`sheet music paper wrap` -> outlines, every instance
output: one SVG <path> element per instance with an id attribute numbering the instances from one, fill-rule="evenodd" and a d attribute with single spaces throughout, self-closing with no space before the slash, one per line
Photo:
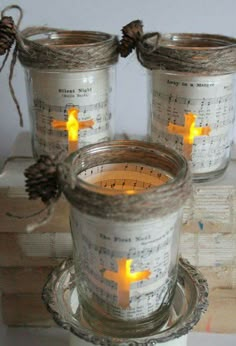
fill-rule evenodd
<path id="1" fill-rule="evenodd" d="M 173 290 L 173 286 L 176 280 L 175 262 L 178 255 L 176 247 L 178 243 L 179 223 L 183 211 L 172 213 L 160 218 L 149 220 L 143 220 L 143 222 L 117 222 L 102 219 L 82 214 L 73 207 L 71 217 L 71 225 L 73 233 L 77 232 L 81 233 L 80 237 L 74 238 L 74 246 L 75 266 L 79 266 L 86 277 L 87 287 L 89 289 L 93 303 L 97 305 L 105 304 L 108 311 L 111 316 L 126 320 L 135 319 L 141 319 L 149 316 L 157 310 L 163 303 L 169 305 L 168 301 Z M 103 279 L 103 273 L 105 270 L 118 271 L 116 260 L 123 258 L 132 259 L 131 272 L 141 272 L 149 269 L 151 273 L 149 279 L 142 280 L 131 284 L 130 291 L 130 305 L 126 310 L 119 306 L 117 292 L 117 283 Z M 77 258 L 76 253 L 79 253 L 80 258 Z M 79 265 L 76 261 L 80 261 Z"/>
<path id="2" fill-rule="evenodd" d="M 196 117 L 196 127 L 210 127 L 210 135 L 196 136 L 193 144 L 190 149 L 190 162 L 193 174 L 200 174 L 212 172 L 222 169 L 227 165 L 230 155 L 230 149 L 233 135 L 234 109 L 233 96 L 234 98 L 233 75 L 203 76 L 179 73 L 170 73 L 158 70 L 150 71 L 152 88 L 151 120 L 150 125 L 151 139 L 162 143 L 175 149 L 180 153 L 184 153 L 184 149 L 183 136 L 168 132 L 168 124 L 171 123 L 178 125 L 183 126 L 185 122 L 185 114 L 193 113 Z"/>
<path id="3" fill-rule="evenodd" d="M 74 152 L 80 147 L 110 139 L 112 111 L 111 106 L 112 101 L 111 97 L 114 84 L 113 71 L 118 60 L 118 40 L 117 36 L 102 32 L 94 31 L 83 31 L 67 30 L 42 26 L 29 27 L 18 33 L 17 38 L 18 57 L 26 72 L 26 81 L 28 92 L 28 100 L 31 119 L 33 151 L 36 157 L 42 154 L 54 154 L 62 159 L 70 152 Z"/>
<path id="4" fill-rule="evenodd" d="M 58 71 L 54 72 L 31 69 L 26 70 L 27 75 L 28 95 L 30 111 L 32 115 L 33 141 L 33 146 L 34 152 L 37 156 L 43 154 L 55 154 L 61 151 L 68 152 L 68 134 L 66 130 L 62 131 L 53 128 L 52 123 L 53 120 L 62 120 L 67 121 L 68 117 L 67 112 L 69 108 L 74 107 L 79 108 L 78 121 L 89 120 L 93 120 L 94 124 L 92 128 L 79 130 L 79 147 L 98 142 L 109 140 L 112 132 L 112 111 L 111 107 L 112 77 L 112 66 L 104 69 L 78 72 L 74 71 Z"/>
<path id="5" fill-rule="evenodd" d="M 182 220 L 182 212 L 183 202 L 190 194 L 190 179 L 186 160 L 181 156 L 165 147 L 150 143 L 131 140 L 133 141 L 112 141 L 84 147 L 67 158 L 60 170 L 60 180 L 63 192 L 71 205 L 71 224 L 74 252 L 74 260 L 79 298 L 83 307 L 83 314 L 86 320 L 93 319 L 93 325 L 105 318 L 109 325 L 115 321 L 130 321 L 130 329 L 134 328 L 133 323 L 148 318 L 153 319 L 150 328 L 168 318 L 168 310 L 171 303 L 176 285 L 180 228 Z M 72 189 L 70 185 L 71 180 L 75 181 Z M 147 332 L 147 324 L 143 322 Z"/>

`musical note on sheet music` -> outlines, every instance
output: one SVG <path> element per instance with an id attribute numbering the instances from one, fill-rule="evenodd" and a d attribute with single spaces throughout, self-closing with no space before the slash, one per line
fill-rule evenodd
<path id="1" fill-rule="evenodd" d="M 171 177 L 157 169 L 144 165 L 140 165 L 129 163 L 121 163 L 117 164 L 113 164 L 99 165 L 93 168 L 85 170 L 79 174 L 79 177 L 87 182 L 98 185 L 107 189 L 120 190 L 126 191 L 128 194 L 132 192 L 139 191 L 152 188 L 152 187 L 161 185 L 171 180 Z"/>
<path id="2" fill-rule="evenodd" d="M 182 154 L 184 151 L 184 144 L 183 137 L 177 134 L 168 133 L 168 126 L 170 123 L 178 126 L 183 126 L 185 121 L 185 115 L 191 113 L 196 114 L 196 126 L 204 128 L 208 126 L 211 130 L 209 135 L 194 138 L 194 142 L 191 151 L 191 160 L 192 172 L 199 174 L 214 171 L 223 166 L 229 157 L 230 149 L 232 138 L 232 130 L 234 119 L 233 94 L 233 79 L 232 75 L 214 76 L 199 76 L 161 73 L 161 71 L 153 71 L 152 78 L 153 85 L 152 100 L 151 138 L 173 148 Z"/>
<path id="3" fill-rule="evenodd" d="M 98 142 L 111 139 L 111 112 L 110 95 L 111 89 L 109 83 L 109 73 L 106 69 L 88 72 L 77 72 L 43 73 L 43 71 L 32 71 L 32 81 L 34 85 L 33 92 L 33 103 L 32 107 L 34 115 L 34 121 L 33 125 L 34 133 L 34 150 L 38 155 L 47 153 L 54 154 L 61 150 L 67 152 L 67 135 L 66 131 L 57 131 L 51 127 L 52 119 L 62 120 L 66 121 L 67 115 L 67 110 L 72 107 L 80 108 L 80 120 L 83 121 L 90 119 L 94 121 L 94 127 L 81 131 L 79 138 L 79 147 Z"/>

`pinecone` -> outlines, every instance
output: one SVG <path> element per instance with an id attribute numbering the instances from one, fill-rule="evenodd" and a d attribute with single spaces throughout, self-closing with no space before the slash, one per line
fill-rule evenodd
<path id="1" fill-rule="evenodd" d="M 140 20 L 136 20 L 131 22 L 122 28 L 122 32 L 123 34 L 122 38 L 120 42 L 119 50 L 121 57 L 127 57 L 132 51 L 136 46 L 137 42 L 141 37 L 143 34 L 143 29 L 142 31 L 143 26 L 142 22 Z"/>
<path id="2" fill-rule="evenodd" d="M 12 17 L 10 17 L 4 16 L 0 21 L 0 55 L 4 55 L 11 47 L 15 39 L 16 30 L 15 27 Z"/>
<path id="3" fill-rule="evenodd" d="M 29 195 L 29 199 L 34 199 L 41 198 L 43 203 L 48 204 L 52 200 L 58 199 L 61 193 L 58 183 L 57 178 L 57 166 L 55 162 L 50 156 L 42 155 L 35 164 L 29 167 L 25 170 L 24 174 L 26 178 L 26 190 Z"/>

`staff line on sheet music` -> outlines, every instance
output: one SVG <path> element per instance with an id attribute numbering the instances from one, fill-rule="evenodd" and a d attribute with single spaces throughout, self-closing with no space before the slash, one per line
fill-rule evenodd
<path id="1" fill-rule="evenodd" d="M 50 105 L 44 102 L 39 99 L 35 99 L 34 102 L 34 107 L 35 109 L 46 110 L 50 113 L 51 112 L 66 112 L 68 108 L 73 107 L 77 107 L 79 108 L 81 112 L 85 112 L 90 111 L 102 109 L 107 107 L 109 103 L 108 100 L 106 100 L 102 102 L 98 102 L 94 104 L 86 105 L 80 105 L 72 103 L 68 103 L 64 106 L 52 105 Z"/>
<path id="2" fill-rule="evenodd" d="M 223 102 L 232 101 L 233 96 L 232 93 L 222 96 L 218 97 L 206 98 L 201 98 L 183 97 L 175 96 L 170 93 L 171 94 L 165 94 L 155 90 L 153 92 L 154 99 L 156 97 L 158 97 L 164 100 L 169 100 L 169 103 L 174 102 L 180 104 L 195 105 L 200 104 L 204 105 L 207 104 L 207 105 L 220 103 Z"/>

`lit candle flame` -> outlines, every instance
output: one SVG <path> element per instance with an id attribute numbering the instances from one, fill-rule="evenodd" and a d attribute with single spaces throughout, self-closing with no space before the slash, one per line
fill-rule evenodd
<path id="1" fill-rule="evenodd" d="M 196 127 L 195 128 L 197 115 L 196 115 L 192 113 L 189 113 L 184 115 L 185 119 L 185 123 L 184 126 L 177 125 L 172 123 L 169 123 L 168 128 L 168 132 L 172 134 L 175 134 L 183 136 L 184 150 L 184 152 L 188 157 L 191 151 L 192 153 L 192 146 L 194 142 L 194 138 L 200 136 L 209 136 L 211 129 L 209 126 L 203 127 Z"/>
<path id="2" fill-rule="evenodd" d="M 61 130 L 67 130 L 68 136 L 68 150 L 69 152 L 73 152 L 77 150 L 78 148 L 79 134 L 79 130 L 93 127 L 94 123 L 94 120 L 79 121 L 78 116 L 79 112 L 79 108 L 73 107 L 68 109 L 67 114 L 68 112 L 68 119 L 67 121 L 59 120 L 53 120 L 52 122 L 52 126 L 54 129 Z"/>
<path id="3" fill-rule="evenodd" d="M 66 128 L 68 132 L 68 140 L 71 141 L 78 141 L 79 137 L 79 132 L 80 124 L 78 120 L 78 111 L 76 108 L 72 108 L 68 110 L 68 120 L 66 123 Z"/>
<path id="4" fill-rule="evenodd" d="M 132 259 L 131 259 L 122 258 L 117 260 L 118 267 L 118 271 L 116 272 L 106 270 L 103 275 L 107 280 L 113 281 L 117 283 L 118 299 L 118 304 L 123 308 L 129 308 L 130 292 L 130 287 L 131 283 L 139 281 L 146 279 L 149 279 L 151 272 L 147 270 L 140 272 L 136 272 L 132 273 L 131 270 L 131 265 L 133 261 Z"/>
<path id="5" fill-rule="evenodd" d="M 126 192 L 125 190 L 126 194 L 131 195 L 136 194 L 136 191 L 134 190 L 126 190 Z"/>

